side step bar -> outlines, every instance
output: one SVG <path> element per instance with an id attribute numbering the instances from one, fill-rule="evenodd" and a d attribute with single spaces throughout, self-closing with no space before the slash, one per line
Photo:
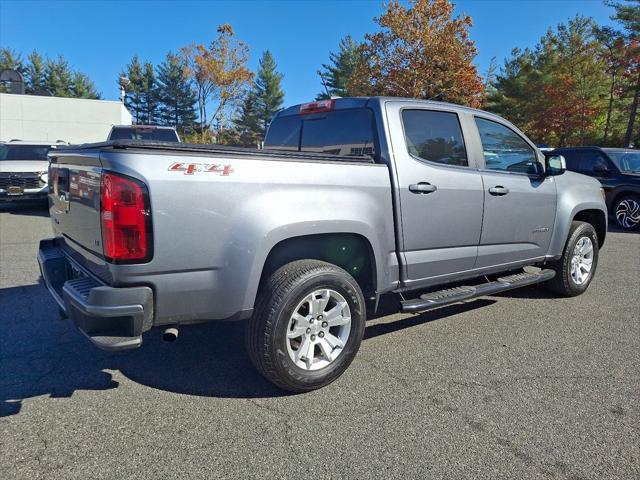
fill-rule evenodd
<path id="1" fill-rule="evenodd" d="M 402 301 L 402 312 L 408 313 L 425 311 L 472 299 L 501 292 L 547 281 L 551 279 L 555 276 L 555 271 L 550 269 L 546 269 L 536 273 L 523 272 L 499 278 L 495 281 L 473 286 L 461 286 L 428 293 L 423 295 L 417 299 Z"/>

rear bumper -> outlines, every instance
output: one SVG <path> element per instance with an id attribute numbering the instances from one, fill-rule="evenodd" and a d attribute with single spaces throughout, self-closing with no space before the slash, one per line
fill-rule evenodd
<path id="1" fill-rule="evenodd" d="M 55 239 L 41 240 L 38 255 L 38 260 L 44 282 L 48 290 L 59 306 L 85 336 L 95 345 L 104 350 L 113 351 L 137 348 L 142 344 L 142 333 L 151 328 L 153 317 L 153 291 L 147 286 L 116 288 L 105 285 L 90 276 L 85 274 L 63 254 L 62 250 L 57 246 Z"/>
<path id="2" fill-rule="evenodd" d="M 42 200 L 46 200 L 48 195 L 48 187 L 46 186 L 39 189 L 24 189 L 21 193 L 17 194 L 10 194 L 8 189 L 0 189 L 0 202 L 5 202 Z"/>

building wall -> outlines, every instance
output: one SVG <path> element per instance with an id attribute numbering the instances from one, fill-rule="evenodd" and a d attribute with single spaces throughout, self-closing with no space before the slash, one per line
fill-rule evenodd
<path id="1" fill-rule="evenodd" d="M 112 125 L 132 125 L 132 116 L 121 102 L 113 101 L 22 95 L 0 93 L 0 140 L 5 141 L 13 139 L 28 140 L 46 140 L 53 141 L 62 140 L 72 143 L 87 143 L 105 141 Z"/>

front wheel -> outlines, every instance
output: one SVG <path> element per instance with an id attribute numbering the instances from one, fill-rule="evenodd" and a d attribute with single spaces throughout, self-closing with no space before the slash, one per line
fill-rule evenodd
<path id="1" fill-rule="evenodd" d="M 576 296 L 581 294 L 587 289 L 593 278 L 597 265 L 599 252 L 597 235 L 592 225 L 584 222 L 573 221 L 562 256 L 558 261 L 551 262 L 548 266 L 556 272 L 555 277 L 546 284 L 551 290 L 564 296 Z"/>
<path id="2" fill-rule="evenodd" d="M 628 195 L 624 195 L 615 202 L 614 209 L 614 213 L 617 225 L 626 230 L 631 230 L 640 227 L 640 197 L 630 194 Z"/>
<path id="3" fill-rule="evenodd" d="M 261 289 L 254 314 L 246 331 L 246 342 L 248 354 L 259 372 L 278 387 L 293 392 L 304 392 L 322 387 L 334 381 L 345 371 L 357 353 L 364 333 L 366 314 L 364 297 L 358 284 L 346 271 L 329 263 L 312 260 L 301 260 L 287 264 L 273 273 Z"/>

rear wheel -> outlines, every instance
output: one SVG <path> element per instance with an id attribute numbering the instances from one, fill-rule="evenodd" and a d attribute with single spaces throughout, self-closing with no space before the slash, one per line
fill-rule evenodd
<path id="1" fill-rule="evenodd" d="M 329 263 L 312 260 L 300 260 L 285 265 L 272 274 L 261 290 L 254 315 L 250 321 L 246 333 L 247 350 L 252 361 L 260 373 L 277 386 L 291 392 L 305 392 L 325 386 L 335 380 L 346 370 L 358 351 L 364 332 L 366 315 L 364 298 L 358 284 L 346 271 Z"/>
<path id="2" fill-rule="evenodd" d="M 632 194 L 628 194 L 618 198 L 614 206 L 614 213 L 617 225 L 626 230 L 632 230 L 640 227 L 640 197 Z"/>
<path id="3" fill-rule="evenodd" d="M 546 284 L 551 290 L 564 296 L 576 296 L 581 294 L 587 289 L 593 278 L 597 265 L 599 252 L 598 247 L 598 239 L 595 230 L 591 224 L 583 222 L 573 221 L 566 244 L 561 258 L 547 265 L 556 272 L 555 277 Z"/>

